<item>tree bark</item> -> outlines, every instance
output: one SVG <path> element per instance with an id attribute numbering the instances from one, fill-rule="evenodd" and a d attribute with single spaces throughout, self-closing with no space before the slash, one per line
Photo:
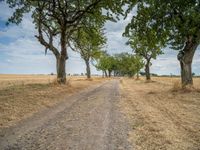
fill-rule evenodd
<path id="1" fill-rule="evenodd" d="M 60 84 L 65 84 L 66 82 L 66 76 L 65 67 L 66 61 L 65 57 L 61 56 L 56 58 L 57 60 L 57 67 L 56 65 L 57 69 L 57 82 Z"/>
<path id="2" fill-rule="evenodd" d="M 108 74 L 110 78 L 111 76 L 111 72 L 113 72 L 108 70 Z"/>
<path id="3" fill-rule="evenodd" d="M 105 77 L 108 77 L 106 70 L 103 72 L 105 73 Z"/>
<path id="4" fill-rule="evenodd" d="M 88 80 L 89 79 L 91 78 L 91 72 L 90 67 L 89 60 L 85 60 L 86 68 L 86 72 Z"/>
<path id="5" fill-rule="evenodd" d="M 68 59 L 67 50 L 67 43 L 66 34 L 66 30 L 64 26 L 62 29 L 60 40 L 61 44 L 61 52 L 59 57 L 57 57 L 57 82 L 60 84 L 65 84 L 66 82 L 66 73 L 65 68 L 66 60 Z"/>
<path id="6" fill-rule="evenodd" d="M 196 43 L 191 42 L 193 41 L 188 41 L 185 46 L 183 50 L 182 49 L 183 54 L 182 58 L 179 58 L 181 70 L 181 76 L 182 86 L 184 87 L 188 85 L 193 85 L 192 70 L 192 63 L 194 54 L 198 46 L 198 44 Z"/>
<path id="7" fill-rule="evenodd" d="M 139 79 L 139 72 L 137 72 L 137 79 Z"/>
<path id="8" fill-rule="evenodd" d="M 147 60 L 147 62 L 145 66 L 145 70 L 146 80 L 151 80 L 150 73 L 150 60 Z"/>

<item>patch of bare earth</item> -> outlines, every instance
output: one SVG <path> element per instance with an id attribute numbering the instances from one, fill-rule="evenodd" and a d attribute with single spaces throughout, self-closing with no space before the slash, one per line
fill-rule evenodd
<path id="1" fill-rule="evenodd" d="M 121 80 L 122 99 L 121 104 L 121 108 L 126 115 L 128 119 L 132 122 L 132 130 L 130 134 L 129 139 L 135 148 L 137 150 L 146 150 L 144 149 L 153 150 L 157 149 L 180 150 L 200 150 L 200 94 L 199 90 L 186 91 L 177 90 L 179 91 L 174 92 L 172 83 L 165 79 L 161 80 L 161 78 L 155 82 L 146 83 L 142 80 L 137 81 L 133 79 L 125 79 Z"/>
<path id="2" fill-rule="evenodd" d="M 23 81 L 27 84 L 18 84 L 18 80 L 13 81 L 14 85 L 11 86 L 7 84 L 9 86 L 1 88 L 0 89 L 0 128 L 5 127 L 7 127 L 13 125 L 20 120 L 29 117 L 40 110 L 44 108 L 52 107 L 54 105 L 62 101 L 65 97 L 73 94 L 92 85 L 98 84 L 103 82 L 104 80 L 100 78 L 96 78 L 92 80 L 87 80 L 83 78 L 72 78 L 69 83 L 70 84 L 64 85 L 58 85 L 53 83 L 43 82 L 39 84 L 40 83 L 30 83 L 25 80 Z M 38 82 L 35 78 L 34 79 Z"/>

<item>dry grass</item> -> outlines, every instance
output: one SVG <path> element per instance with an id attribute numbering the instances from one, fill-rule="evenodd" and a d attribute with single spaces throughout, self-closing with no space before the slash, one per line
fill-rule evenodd
<path id="1" fill-rule="evenodd" d="M 54 82 L 54 81 L 56 78 L 56 76 L 48 75 L 17 75 L 11 74 L 13 75 L 9 74 L 0 74 L 0 89 L 1 89 L 17 85 L 35 84 L 41 83 L 44 84 L 50 83 Z"/>
<path id="2" fill-rule="evenodd" d="M 200 149 L 200 93 L 198 90 L 194 90 L 187 92 L 177 90 L 177 92 L 171 90 L 179 88 L 178 78 L 154 78 L 152 79 L 157 82 L 145 83 L 144 80 L 137 81 L 128 79 L 124 79 L 122 86 L 121 84 L 122 95 L 121 108 L 127 117 L 131 122 L 132 126 L 132 130 L 130 133 L 130 140 L 136 150 L 155 150 L 159 149 L 176 150 L 196 150 Z M 200 79 L 195 79 L 194 83 L 196 89 L 200 87 L 197 86 L 200 81 Z"/>
<path id="3" fill-rule="evenodd" d="M 6 74 L 0 74 L 0 89 L 6 88 L 12 86 L 20 85 L 35 84 L 45 84 L 56 83 L 56 75 L 22 75 Z M 77 81 L 88 80 L 85 76 L 74 76 L 72 77 L 68 76 L 67 79 L 67 81 Z M 103 78 L 99 77 L 91 77 L 94 78 L 89 80 L 101 80 Z"/>
<path id="4" fill-rule="evenodd" d="M 9 75 L 7 80 L 5 75 L 3 78 L 1 74 L 1 78 L 0 81 L 2 84 L 2 80 L 4 84 L 0 86 L 0 127 L 5 127 L 10 126 L 14 124 L 18 121 L 22 119 L 30 116 L 34 113 L 44 108 L 50 107 L 63 100 L 65 97 L 77 92 L 92 85 L 100 83 L 104 81 L 102 78 L 95 78 L 91 81 L 87 80 L 83 77 L 74 77 L 68 78 L 68 85 L 59 85 L 55 83 L 55 77 L 39 75 L 29 76 L 24 75 L 20 76 L 21 75 L 16 75 L 16 80 L 14 75 Z M 51 78 L 51 82 L 49 82 L 49 78 Z"/>
<path id="5" fill-rule="evenodd" d="M 181 81 L 180 77 L 152 77 L 152 80 L 155 81 L 165 84 L 170 85 L 174 85 L 172 84 L 179 83 L 179 85 Z M 194 88 L 200 88 L 200 78 L 193 78 L 194 86 Z"/>
<path id="6" fill-rule="evenodd" d="M 173 86 L 172 91 L 176 92 L 180 90 L 181 88 L 182 90 L 182 86 L 180 81 L 174 81 L 174 82 Z"/>

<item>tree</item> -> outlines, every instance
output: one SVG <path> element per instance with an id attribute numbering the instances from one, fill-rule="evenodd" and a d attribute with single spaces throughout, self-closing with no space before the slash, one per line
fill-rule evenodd
<path id="1" fill-rule="evenodd" d="M 126 76 L 133 77 L 136 72 L 135 70 L 135 66 L 132 55 L 131 55 L 127 53 L 119 53 L 121 54 L 116 54 L 115 57 L 116 60 L 117 58 L 117 69 L 118 75 L 123 76 L 128 75 Z"/>
<path id="2" fill-rule="evenodd" d="M 154 37 L 156 33 L 155 31 L 151 30 L 148 28 L 142 28 L 145 29 L 145 33 L 144 31 L 137 30 L 137 28 L 132 28 L 134 29 L 128 29 L 124 35 L 128 37 L 129 37 L 129 41 L 126 43 L 130 45 L 133 50 L 135 54 L 145 59 L 145 70 L 146 80 L 150 80 L 151 79 L 150 75 L 150 71 L 151 59 L 156 59 L 157 56 L 161 54 L 162 54 L 162 52 L 160 48 L 161 47 L 159 41 L 158 43 L 156 38 L 154 38 Z"/>
<path id="3" fill-rule="evenodd" d="M 138 72 L 139 72 L 142 67 L 143 69 L 144 64 L 143 63 L 142 57 L 140 57 L 140 56 L 127 53 L 119 53 L 121 54 L 117 54 L 116 57 L 118 63 L 117 64 L 117 70 L 120 75 L 123 76 L 128 75 L 126 76 L 133 77 L 136 73 L 138 78 L 139 77 Z"/>
<path id="4" fill-rule="evenodd" d="M 101 26 L 102 25 L 98 26 L 96 23 L 95 27 L 91 27 L 90 26 L 89 31 L 85 28 L 80 28 L 75 34 L 73 38 L 73 43 L 75 46 L 74 50 L 79 52 L 81 56 L 85 62 L 86 66 L 87 78 L 91 78 L 90 64 L 90 60 L 93 59 L 98 59 L 96 58 L 100 57 L 100 50 L 101 50 L 103 45 L 105 44 L 106 40 L 104 36 L 103 37 L 103 32 Z"/>
<path id="5" fill-rule="evenodd" d="M 108 76 L 111 77 L 112 71 L 114 71 L 116 64 L 115 65 L 116 62 L 114 57 L 112 56 L 108 56 L 107 59 L 107 66 Z"/>
<path id="6" fill-rule="evenodd" d="M 101 59 L 98 59 L 96 67 L 98 70 L 102 70 L 105 74 L 107 77 L 107 70 L 108 72 L 108 76 L 111 77 L 111 73 L 114 72 L 114 76 L 127 76 L 132 77 L 137 73 L 138 73 L 143 66 L 144 65 L 143 62 L 142 58 L 136 55 L 132 55 L 128 53 L 124 53 L 116 54 L 113 56 L 109 55 L 106 53 L 105 53 L 99 58 Z"/>
<path id="7" fill-rule="evenodd" d="M 88 18 L 84 18 L 84 22 L 85 24 L 75 32 L 74 33 L 72 37 L 72 44 L 70 44 L 70 47 L 75 51 L 79 52 L 81 56 L 85 62 L 86 66 L 86 72 L 87 78 L 91 78 L 90 63 L 90 61 L 92 61 L 100 57 L 101 53 L 101 50 L 106 42 L 106 37 L 105 39 L 103 31 L 104 21 L 104 16 L 101 16 L 102 18 L 97 19 L 93 17 L 89 16 Z M 75 45 L 73 49 L 71 45 Z"/>
<path id="8" fill-rule="evenodd" d="M 8 19 L 9 23 L 14 23 L 18 24 L 22 21 L 24 13 L 32 13 L 33 23 L 34 21 L 35 26 L 38 31 L 36 37 L 40 43 L 45 47 L 45 51 L 50 50 L 54 54 L 56 58 L 57 78 L 58 83 L 66 83 L 66 78 L 65 65 L 68 58 L 67 47 L 73 33 L 84 24 L 84 19 L 88 17 L 88 16 L 93 17 L 98 20 L 104 18 L 104 21 L 109 20 L 114 20 L 114 14 L 121 14 L 123 11 L 122 6 L 127 2 L 124 0 L 120 0 L 118 1 L 112 0 L 55 0 L 8 0 L 6 1 L 10 7 L 14 9 L 14 14 Z M 59 47 L 55 47 L 56 40 L 60 45 Z M 104 12 L 107 15 L 103 15 L 103 10 Z"/>
<path id="9" fill-rule="evenodd" d="M 136 16 L 133 16 L 131 23 L 127 26 L 130 28 L 138 28 L 142 29 L 147 27 L 151 30 L 157 31 L 155 36 L 157 40 L 164 44 L 165 46 L 170 45 L 173 50 L 180 50 L 177 57 L 180 62 L 181 70 L 181 75 L 182 85 L 184 86 L 193 84 L 192 73 L 192 62 L 194 54 L 200 42 L 200 2 L 196 0 L 167 0 L 169 1 L 163 0 L 144 0 L 142 1 L 137 1 L 137 3 L 133 3 L 129 8 L 127 12 L 129 12 L 133 6 L 136 6 L 138 11 Z"/>

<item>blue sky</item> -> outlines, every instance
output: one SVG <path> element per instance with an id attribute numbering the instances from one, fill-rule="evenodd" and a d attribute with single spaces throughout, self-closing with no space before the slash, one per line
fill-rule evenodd
<path id="1" fill-rule="evenodd" d="M 5 26 L 5 21 L 6 23 L 8 17 L 12 14 L 12 10 L 9 9 L 5 3 L 0 3 L 0 73 L 7 74 L 48 74 L 52 72 L 56 73 L 55 63 L 55 59 L 51 52 L 48 52 L 48 56 L 44 54 L 44 47 L 40 45 L 34 36 L 37 33 L 34 28 L 34 25 L 31 18 L 29 14 L 25 15 L 25 16 L 21 24 L 17 26 L 15 25 Z M 134 14 L 134 10 L 133 13 L 128 16 L 126 20 L 121 20 L 116 23 L 111 22 L 107 22 L 105 26 L 106 31 L 107 43 L 105 49 L 110 53 L 130 52 L 132 51 L 129 46 L 125 45 L 127 39 L 121 36 L 125 27 L 130 20 L 132 15 Z M 179 63 L 176 58 L 177 52 L 168 48 L 163 50 L 165 54 L 161 55 L 157 59 L 152 61 L 151 72 L 159 74 L 169 74 L 171 73 L 175 74 L 179 74 L 180 70 Z M 66 71 L 68 73 L 80 73 L 85 72 L 85 65 L 83 61 L 80 57 L 78 53 L 74 52 L 69 49 L 69 60 L 67 60 Z M 193 63 L 193 70 L 196 74 L 200 74 L 200 56 L 200 49 L 200 48 L 196 51 Z M 102 73 L 98 72 L 92 65 L 92 74 Z"/>

